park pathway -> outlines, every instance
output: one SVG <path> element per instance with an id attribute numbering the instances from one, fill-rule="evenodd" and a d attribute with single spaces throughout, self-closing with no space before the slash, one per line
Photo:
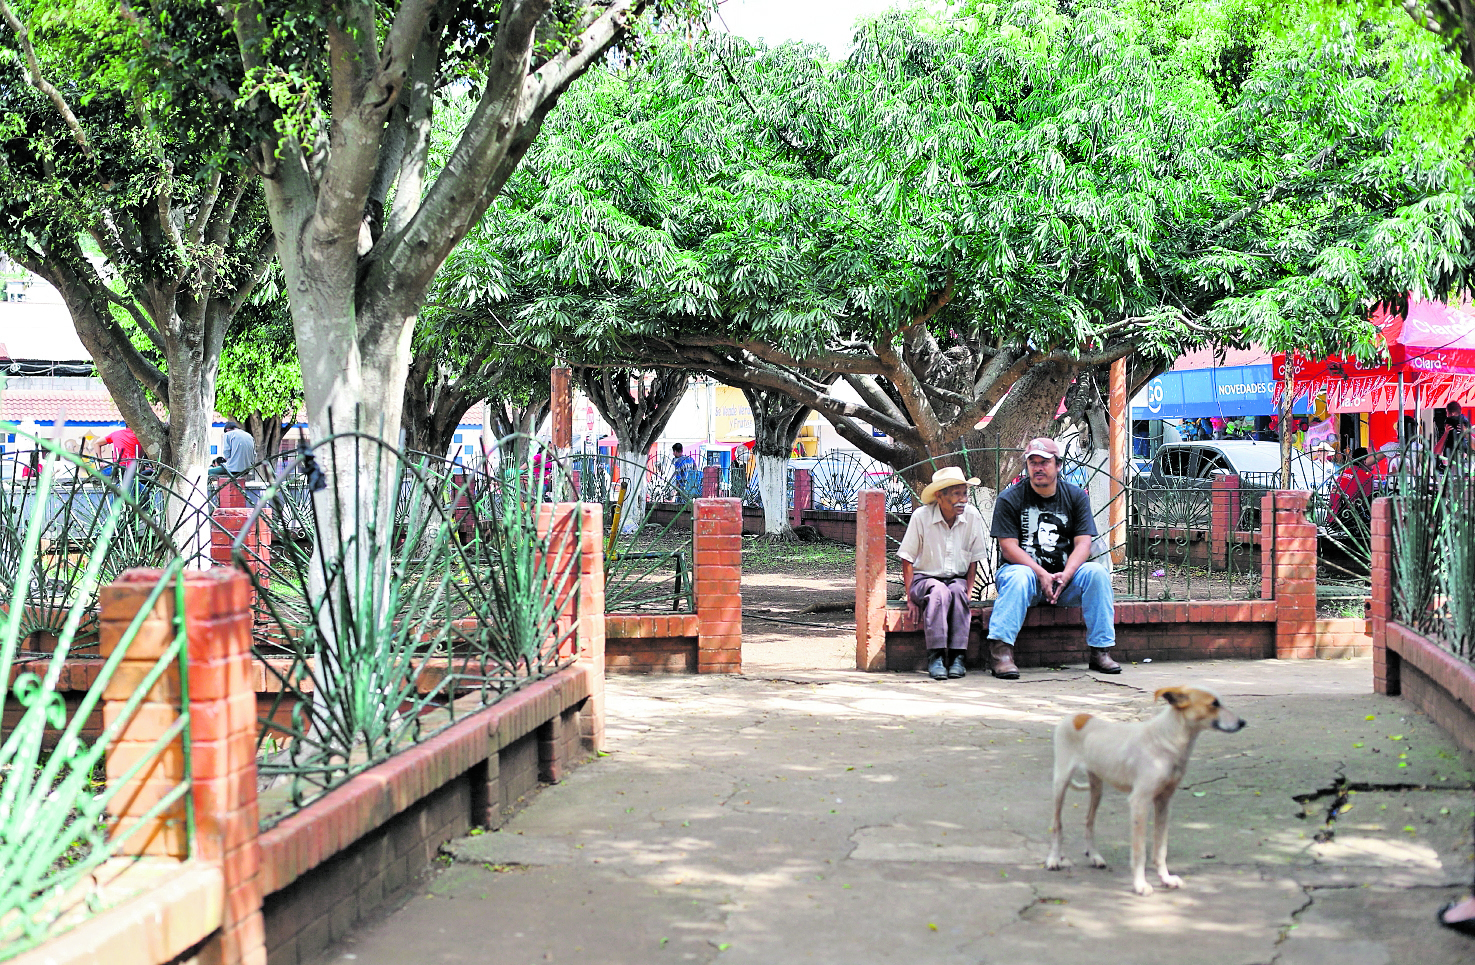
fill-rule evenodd
<path id="1" fill-rule="evenodd" d="M 610 678 L 608 754 L 542 792 L 502 830 L 454 841 L 441 871 L 321 960 L 359 965 L 714 962 L 722 965 L 998 963 L 1372 965 L 1450 965 L 1475 961 L 1475 942 L 1435 926 L 1435 908 L 1471 885 L 1471 769 L 1441 732 L 1400 700 L 1370 694 L 1371 664 L 1356 661 L 1140 664 L 1111 679 L 1077 669 L 1029 671 L 1015 684 L 974 673 L 960 682 L 934 683 L 922 675 L 752 669 L 743 677 Z M 1063 714 L 1083 711 L 1130 719 L 1153 712 L 1152 690 L 1177 681 L 1213 686 L 1250 724 L 1238 734 L 1205 733 L 1174 805 L 1169 862 L 1186 887 L 1138 899 L 1129 889 L 1126 800 L 1108 790 L 1097 839 L 1112 868 L 1045 872 L 1052 726 Z M 1085 794 L 1073 794 L 1066 808 L 1068 854 L 1079 854 Z M 1362 790 L 1338 795 L 1339 781 Z"/>

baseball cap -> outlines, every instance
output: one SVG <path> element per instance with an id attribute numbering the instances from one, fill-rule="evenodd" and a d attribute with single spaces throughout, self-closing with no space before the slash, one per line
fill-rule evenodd
<path id="1" fill-rule="evenodd" d="M 1044 456 L 1054 458 L 1058 460 L 1064 457 L 1060 446 L 1055 440 L 1045 437 L 1040 437 L 1030 440 L 1025 447 L 1024 458 L 1027 459 L 1032 456 Z"/>

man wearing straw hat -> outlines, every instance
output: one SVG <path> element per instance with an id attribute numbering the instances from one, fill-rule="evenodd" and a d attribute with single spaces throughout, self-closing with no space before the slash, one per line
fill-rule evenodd
<path id="1" fill-rule="evenodd" d="M 991 613 L 987 639 L 995 678 L 1018 679 L 1019 672 L 1014 660 L 1014 643 L 1030 606 L 1040 603 L 1081 607 L 1087 632 L 1089 669 L 1106 674 L 1118 674 L 1122 668 L 1108 654 L 1115 642 L 1113 593 L 1109 571 L 1089 559 L 1093 538 L 1097 532 L 1087 492 L 1059 478 L 1063 457 L 1059 444 L 1048 438 L 1036 438 L 1025 445 L 1026 478 L 1003 491 L 996 502 L 991 533 L 998 540 L 1001 561 L 996 580 L 998 595 Z"/>
<path id="2" fill-rule="evenodd" d="M 913 512 L 899 549 L 908 606 L 913 619 L 921 619 L 928 655 L 928 672 L 933 679 L 961 678 L 966 675 L 965 659 L 971 616 L 969 606 L 979 561 L 987 558 L 988 538 L 981 513 L 968 499 L 968 487 L 980 484 L 978 478 L 965 478 L 960 468 L 946 467 L 938 469 L 919 496 L 923 505 Z"/>

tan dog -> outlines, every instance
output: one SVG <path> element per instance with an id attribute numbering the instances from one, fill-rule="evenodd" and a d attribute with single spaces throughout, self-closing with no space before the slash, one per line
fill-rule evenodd
<path id="1" fill-rule="evenodd" d="M 1153 719 L 1143 722 L 1115 722 L 1080 713 L 1060 721 L 1054 736 L 1054 804 L 1051 848 L 1045 866 L 1053 871 L 1071 865 L 1061 857 L 1063 803 L 1068 786 L 1085 787 L 1074 782 L 1083 770 L 1091 793 L 1085 823 L 1086 854 L 1093 867 L 1106 867 L 1106 862 L 1096 850 L 1093 827 L 1105 782 L 1128 794 L 1131 812 L 1133 888 L 1138 895 L 1149 895 L 1155 889 L 1145 881 L 1146 828 L 1149 806 L 1154 808 L 1154 858 L 1159 879 L 1168 888 L 1181 888 L 1182 880 L 1169 872 L 1166 862 L 1166 840 L 1170 800 L 1184 774 L 1198 734 L 1209 727 L 1232 734 L 1246 726 L 1242 719 L 1222 706 L 1216 694 L 1203 689 L 1176 686 L 1159 689 L 1153 698 L 1165 700 L 1168 706 Z"/>

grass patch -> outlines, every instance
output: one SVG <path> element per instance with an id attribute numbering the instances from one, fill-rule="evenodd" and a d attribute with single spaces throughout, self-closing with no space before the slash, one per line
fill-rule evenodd
<path id="1" fill-rule="evenodd" d="M 744 569 L 760 570 L 771 568 L 785 569 L 793 567 L 824 568 L 845 568 L 853 571 L 855 563 L 855 547 L 831 541 L 775 543 L 754 537 L 744 540 L 743 557 Z"/>

